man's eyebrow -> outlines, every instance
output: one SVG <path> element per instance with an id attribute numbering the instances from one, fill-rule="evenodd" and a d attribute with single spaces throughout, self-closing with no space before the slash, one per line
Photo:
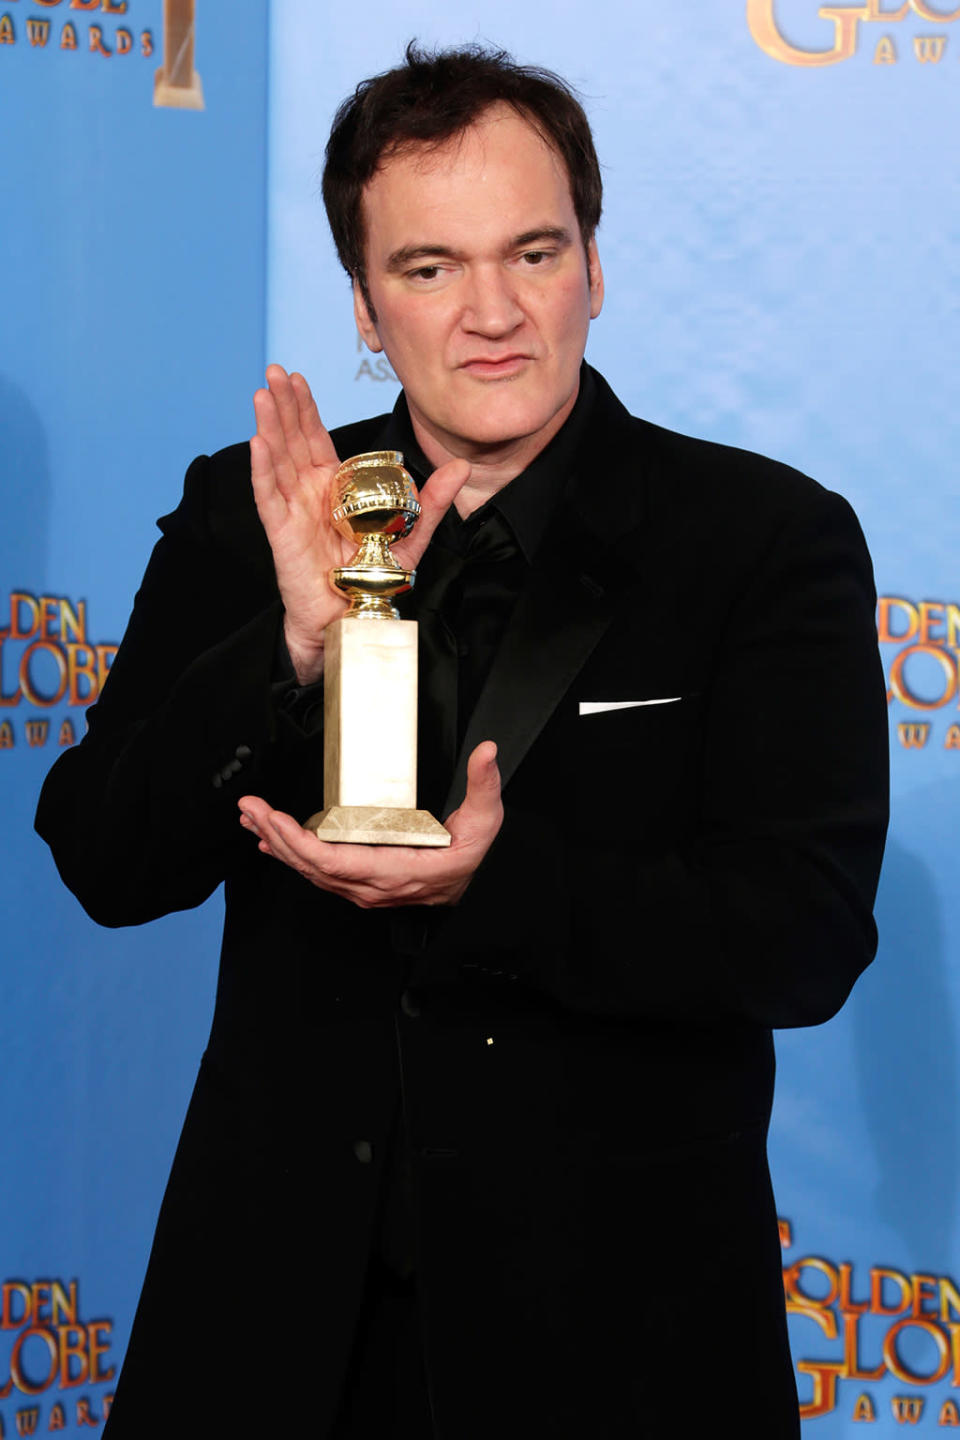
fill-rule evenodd
<path id="1" fill-rule="evenodd" d="M 523 233 L 515 237 L 511 243 L 511 249 L 520 249 L 541 242 L 548 241 L 558 245 L 567 245 L 571 243 L 571 233 L 566 227 L 544 226 Z"/>
<path id="2" fill-rule="evenodd" d="M 389 273 L 399 273 L 412 263 L 416 261 L 439 259 L 462 259 L 461 253 L 449 247 L 440 244 L 426 243 L 424 244 L 405 246 L 395 251 L 388 257 L 386 268 Z"/>
<path id="3" fill-rule="evenodd" d="M 386 263 L 387 273 L 400 273 L 416 262 L 430 262 L 443 259 L 459 260 L 464 258 L 462 252 L 442 244 L 429 242 L 401 247 L 390 254 Z M 522 233 L 512 238 L 507 248 L 511 251 L 524 248 L 537 243 L 550 242 L 563 247 L 571 243 L 571 233 L 566 227 L 540 226 Z"/>

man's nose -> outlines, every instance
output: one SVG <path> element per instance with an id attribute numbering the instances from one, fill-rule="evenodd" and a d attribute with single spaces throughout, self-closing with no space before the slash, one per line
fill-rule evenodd
<path id="1" fill-rule="evenodd" d="M 517 298 L 511 277 L 500 265 L 479 267 L 471 276 L 463 317 L 464 329 L 493 338 L 500 338 L 510 334 L 523 322 L 524 314 Z"/>

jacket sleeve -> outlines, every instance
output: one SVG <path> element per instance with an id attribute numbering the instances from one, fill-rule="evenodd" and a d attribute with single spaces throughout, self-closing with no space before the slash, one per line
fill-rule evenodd
<path id="1" fill-rule="evenodd" d="M 801 520 L 784 527 L 728 617 L 703 696 L 700 742 L 689 751 L 694 801 L 682 841 L 665 843 L 636 824 L 634 836 L 621 829 L 615 843 L 583 813 L 571 827 L 507 805 L 503 828 L 458 908 L 429 918 L 413 952 L 415 977 L 425 984 L 448 981 L 457 970 L 496 985 L 532 987 L 570 1009 L 615 1017 L 713 1021 L 730 1017 L 774 1027 L 818 1023 L 836 1012 L 877 946 L 872 909 L 883 849 L 888 804 L 886 703 L 874 621 L 875 596 L 870 561 L 858 523 L 846 501 L 817 487 L 817 500 Z M 624 775 L 624 809 L 630 809 L 630 775 Z"/>
<path id="2" fill-rule="evenodd" d="M 201 457 L 189 469 L 181 506 L 159 523 L 162 533 L 146 570 L 124 638 L 82 741 L 58 759 L 43 787 L 35 826 L 51 847 L 63 879 L 95 920 L 112 926 L 137 923 L 202 902 L 256 843 L 238 824 L 237 799 L 243 793 L 265 793 L 276 803 L 291 802 L 286 779 L 291 766 L 315 765 L 319 782 L 321 760 L 286 708 L 293 688 L 277 671 L 283 615 L 269 563 L 269 551 L 242 556 L 224 540 L 231 527 L 211 520 L 211 496 L 235 486 L 249 498 L 249 481 L 240 447 L 211 458 Z"/>

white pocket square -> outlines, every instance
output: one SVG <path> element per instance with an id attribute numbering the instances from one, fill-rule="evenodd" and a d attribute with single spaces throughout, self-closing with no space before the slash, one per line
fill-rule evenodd
<path id="1" fill-rule="evenodd" d="M 579 702 L 579 712 L 581 716 L 611 711 L 648 706 L 678 703 L 683 697 L 677 696 L 652 699 L 614 702 Z"/>

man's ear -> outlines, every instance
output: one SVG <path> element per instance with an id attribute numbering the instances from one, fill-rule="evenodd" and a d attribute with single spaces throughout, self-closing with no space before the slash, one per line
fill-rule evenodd
<path id="1" fill-rule="evenodd" d="M 591 300 L 590 307 L 590 318 L 595 319 L 601 312 L 604 296 L 604 280 L 595 237 L 592 237 L 587 248 L 587 259 L 589 284 Z"/>
<path id="2" fill-rule="evenodd" d="M 369 349 L 375 353 L 380 353 L 383 348 L 379 338 L 374 319 L 371 314 L 371 309 L 359 278 L 355 276 L 353 280 L 353 293 L 355 320 L 358 331 Z"/>

